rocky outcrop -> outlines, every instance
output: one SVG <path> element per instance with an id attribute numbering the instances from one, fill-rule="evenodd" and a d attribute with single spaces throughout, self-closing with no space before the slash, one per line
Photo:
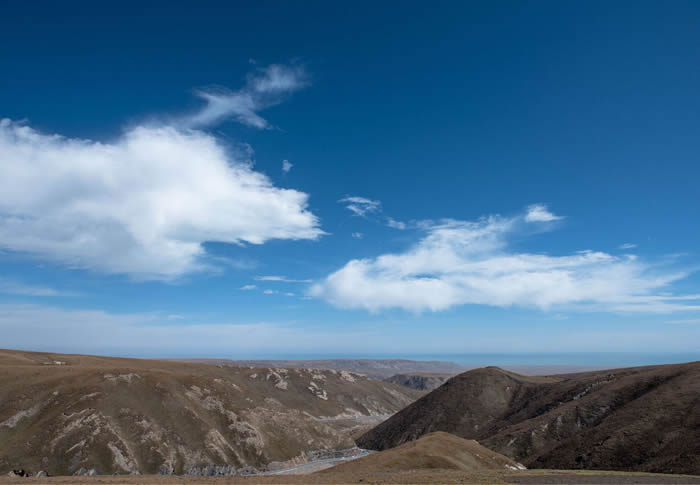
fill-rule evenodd
<path id="1" fill-rule="evenodd" d="M 30 477 L 32 476 L 30 472 L 26 471 L 23 469 L 14 469 L 16 470 L 11 470 L 7 475 L 7 476 L 12 477 Z"/>
<path id="2" fill-rule="evenodd" d="M 95 468 L 87 468 L 81 467 L 72 474 L 75 476 L 94 476 L 99 475 L 99 474 Z"/>

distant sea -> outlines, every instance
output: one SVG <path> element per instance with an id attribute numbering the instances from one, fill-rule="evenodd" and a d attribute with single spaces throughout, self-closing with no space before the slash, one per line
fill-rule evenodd
<path id="1" fill-rule="evenodd" d="M 243 356 L 228 357 L 235 359 L 281 360 L 304 360 L 327 359 L 403 359 L 425 361 L 447 361 L 469 366 L 573 366 L 596 367 L 623 367 L 666 364 L 700 361 L 700 351 L 696 352 L 673 353 L 663 352 L 588 352 L 558 353 L 554 352 L 530 353 L 476 353 L 442 354 L 292 354 L 270 354 L 241 357 Z"/>
<path id="2" fill-rule="evenodd" d="M 409 356 L 405 358 L 416 360 L 438 360 L 449 361 L 469 366 L 484 366 L 488 365 L 503 366 L 529 365 L 558 366 L 589 366 L 622 367 L 667 364 L 700 361 L 700 352 L 690 353 L 623 352 L 622 352 L 585 352 L 580 353 L 502 353 L 447 354 L 424 356 Z"/>

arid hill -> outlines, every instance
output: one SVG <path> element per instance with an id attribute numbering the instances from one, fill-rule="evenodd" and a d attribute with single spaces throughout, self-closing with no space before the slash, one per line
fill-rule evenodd
<path id="1" fill-rule="evenodd" d="M 222 365 L 240 366 L 298 368 L 314 368 L 334 370 L 343 370 L 360 373 L 376 379 L 384 379 L 399 373 L 434 373 L 454 375 L 464 371 L 470 368 L 453 362 L 435 361 L 422 361 L 399 359 L 332 359 L 310 360 L 241 360 L 219 359 L 185 359 L 182 361 L 205 363 L 212 363 Z"/>
<path id="2" fill-rule="evenodd" d="M 496 368 L 486 368 L 469 371 L 455 377 L 360 437 L 357 442 L 360 447 L 379 450 L 391 448 L 436 431 L 445 431 L 467 439 L 475 439 L 485 446 L 533 468 L 598 469 L 700 474 L 700 362 L 684 364 L 620 369 L 549 377 L 526 377 Z"/>
<path id="3" fill-rule="evenodd" d="M 354 447 L 352 437 L 379 422 L 420 396 L 419 392 L 345 371 L 298 369 L 233 367 L 164 361 L 110 358 L 11 351 L 0 351 L 0 475 L 14 469 L 45 470 L 54 475 L 70 475 L 81 469 L 95 468 L 101 473 L 232 473 L 245 467 L 268 468 L 271 462 L 304 462 L 316 450 L 327 451 Z"/>
<path id="4" fill-rule="evenodd" d="M 442 385 L 447 380 L 455 374 L 438 374 L 414 373 L 412 374 L 397 374 L 385 379 L 385 381 L 422 391 L 431 391 Z"/>
<path id="5" fill-rule="evenodd" d="M 524 469 L 522 465 L 509 458 L 494 452 L 482 446 L 473 440 L 467 440 L 448 433 L 440 432 L 435 432 L 423 436 L 418 439 L 393 448 L 360 458 L 325 470 L 321 473 L 385 472 L 395 472 L 424 469 L 459 470 L 471 472 L 510 469 L 508 470 Z"/>

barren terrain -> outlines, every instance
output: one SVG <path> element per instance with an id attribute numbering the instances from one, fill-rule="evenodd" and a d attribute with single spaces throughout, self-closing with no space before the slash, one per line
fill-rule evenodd
<path id="1" fill-rule="evenodd" d="M 54 475 L 69 475 L 94 469 L 101 473 L 229 474 L 279 470 L 315 460 L 332 458 L 341 450 L 353 454 L 353 437 L 377 424 L 421 395 L 418 391 L 368 378 L 352 372 L 331 370 L 236 367 L 164 361 L 111 358 L 12 351 L 0 351 L 0 475 L 14 469 L 45 470 Z"/>
<path id="2" fill-rule="evenodd" d="M 240 360 L 218 359 L 184 359 L 188 362 L 213 363 L 221 365 L 240 366 L 299 368 L 315 368 L 333 370 L 344 370 L 363 374 L 376 379 L 384 379 L 399 373 L 437 373 L 455 375 L 470 368 L 453 362 L 433 361 L 423 361 L 400 359 L 331 359 L 309 360 Z"/>
<path id="3" fill-rule="evenodd" d="M 588 469 L 700 474 L 700 363 L 631 368 L 545 377 L 527 377 L 496 368 L 487 368 L 469 371 L 455 377 L 356 440 L 360 447 L 379 450 L 388 449 L 435 431 L 444 431 L 469 439 L 475 439 L 488 448 L 521 462 L 530 468 Z"/>

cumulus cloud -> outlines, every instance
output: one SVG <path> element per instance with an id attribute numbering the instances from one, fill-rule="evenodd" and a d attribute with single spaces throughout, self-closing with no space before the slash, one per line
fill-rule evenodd
<path id="1" fill-rule="evenodd" d="M 220 87 L 199 90 L 194 93 L 206 102 L 205 107 L 197 112 L 180 120 L 179 125 L 189 128 L 199 128 L 230 119 L 249 126 L 260 129 L 270 128 L 269 123 L 257 113 L 282 102 L 291 94 L 309 85 L 309 76 L 301 66 L 290 66 L 275 64 L 257 70 L 248 76 L 246 85 L 239 90 L 235 91 Z"/>
<path id="2" fill-rule="evenodd" d="M 339 200 L 338 202 L 344 204 L 346 208 L 358 216 L 365 216 L 366 214 L 376 212 L 380 210 L 381 202 L 357 196 L 350 196 Z"/>
<path id="3" fill-rule="evenodd" d="M 141 278 L 168 279 L 207 268 L 204 242 L 261 244 L 270 239 L 315 239 L 322 235 L 318 220 L 307 208 L 308 195 L 295 190 L 276 188 L 265 175 L 254 170 L 249 160 L 224 146 L 214 137 L 202 131 L 181 129 L 173 126 L 135 126 L 110 143 L 62 137 L 39 132 L 24 124 L 5 119 L 0 121 L 0 249 L 22 252 L 77 268 L 87 268 L 109 273 L 130 274 Z M 260 90 L 282 90 L 288 81 L 261 80 L 249 81 Z"/>
<path id="4" fill-rule="evenodd" d="M 557 216 L 552 213 L 548 210 L 547 206 L 543 204 L 533 204 L 528 207 L 525 217 L 525 222 L 550 222 L 563 219 L 563 217 Z"/>
<path id="5" fill-rule="evenodd" d="M 276 290 L 267 289 L 263 291 L 263 293 L 269 295 L 273 294 L 277 294 L 279 292 Z"/>
<path id="6" fill-rule="evenodd" d="M 356 239 L 362 239 L 363 237 L 363 233 L 359 232 L 355 232 L 351 233 L 351 236 Z"/>
<path id="7" fill-rule="evenodd" d="M 509 237 L 535 222 L 550 222 L 554 216 L 545 216 L 542 207 L 533 211 L 532 205 L 523 215 L 508 218 L 496 216 L 470 221 L 447 220 L 425 226 L 425 233 L 419 241 L 403 253 L 387 254 L 371 259 L 355 259 L 313 286 L 310 294 L 340 307 L 366 309 L 372 311 L 394 308 L 417 312 L 428 310 L 438 311 L 461 305 L 475 304 L 505 307 L 512 306 L 535 307 L 546 310 L 564 307 L 576 310 L 596 310 L 622 312 L 668 312 L 686 310 L 700 310 L 700 295 L 672 295 L 665 292 L 672 283 L 687 276 L 687 272 L 665 270 L 642 262 L 632 256 L 617 257 L 603 252 L 585 251 L 556 256 L 519 252 L 509 246 Z"/>
<path id="8" fill-rule="evenodd" d="M 293 164 L 287 160 L 286 159 L 282 161 L 282 170 L 284 173 L 288 173 L 293 167 Z"/>

